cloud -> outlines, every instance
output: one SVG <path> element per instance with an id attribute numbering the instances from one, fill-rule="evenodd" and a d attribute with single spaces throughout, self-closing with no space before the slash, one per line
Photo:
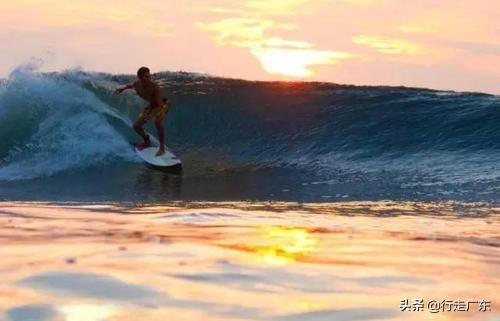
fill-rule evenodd
<path id="1" fill-rule="evenodd" d="M 348 3 L 352 5 L 361 6 L 366 6 L 378 4 L 382 1 L 380 0 L 340 0 L 347 3 Z"/>
<path id="2" fill-rule="evenodd" d="M 298 9 L 302 6 L 311 1 L 303 0 L 248 0 L 243 2 L 243 6 L 259 14 L 268 15 L 292 15 L 296 14 Z"/>
<path id="3" fill-rule="evenodd" d="M 294 48 L 309 49 L 313 47 L 313 45 L 307 42 L 303 41 L 298 41 L 286 40 L 279 38 L 270 38 L 265 41 L 265 46 L 270 47 L 283 47 Z"/>
<path id="4" fill-rule="evenodd" d="M 397 55 L 415 55 L 419 54 L 423 51 L 422 47 L 413 42 L 408 40 L 387 38 L 380 36 L 359 35 L 352 38 L 352 40 L 355 44 L 364 45 L 372 48 L 379 52 L 384 54 Z"/>
<path id="5" fill-rule="evenodd" d="M 243 0 L 239 1 L 229 0 L 220 0 L 218 1 L 212 1 L 212 6 L 193 6 L 191 9 L 208 12 L 217 13 L 224 13 L 239 14 L 243 16 L 261 17 L 280 16 L 295 16 L 313 12 L 317 9 L 317 5 L 330 2 L 332 0 Z"/>
<path id="6" fill-rule="evenodd" d="M 218 9 L 217 11 L 230 13 L 239 12 L 238 16 L 223 19 L 209 23 L 197 23 L 198 27 L 215 35 L 211 39 L 220 46 L 229 46 L 249 49 L 250 53 L 258 59 L 264 70 L 271 74 L 293 77 L 309 77 L 315 73 L 310 66 L 336 64 L 342 60 L 357 57 L 356 55 L 339 51 L 316 49 L 314 45 L 307 41 L 283 38 L 269 35 L 282 31 L 289 31 L 297 29 L 297 24 L 279 22 L 269 16 L 285 16 L 303 14 L 306 10 L 306 5 L 310 6 L 312 1 L 302 0 L 247 0 L 241 2 L 236 6 L 227 7 L 223 10 Z M 316 3 L 327 2 L 326 0 L 312 0 Z"/>
<path id="7" fill-rule="evenodd" d="M 41 29 L 89 29 L 98 26 L 104 30 L 114 30 L 125 31 L 130 34 L 163 37 L 171 36 L 173 27 L 170 23 L 161 18 L 155 10 L 127 1 L 118 6 L 113 3 L 93 0 L 77 0 L 69 2 L 62 2 L 54 0 L 38 1 L 28 0 L 10 3 L 6 7 L 0 2 L 0 11 L 5 10 L 9 13 L 0 19 L 0 27 L 17 30 L 37 32 Z"/>
<path id="8" fill-rule="evenodd" d="M 216 33 L 213 39 L 218 45 L 230 45 L 238 47 L 251 47 L 258 43 L 260 44 L 264 39 L 265 32 L 272 29 L 291 30 L 295 28 L 295 26 L 291 24 L 284 24 L 278 23 L 272 20 L 251 18 L 228 18 L 215 22 L 206 24 L 204 23 L 198 23 L 197 25 L 204 30 Z"/>
<path id="9" fill-rule="evenodd" d="M 270 74 L 281 75 L 292 77 L 308 77 L 314 74 L 313 70 L 309 67 L 315 65 L 337 64 L 342 59 L 354 58 L 355 55 L 339 51 L 319 50 L 315 49 L 313 44 L 306 41 L 290 40 L 284 39 L 277 37 L 267 37 L 265 33 L 274 30 L 291 30 L 296 27 L 291 24 L 282 24 L 268 19 L 246 18 L 228 18 L 219 21 L 207 24 L 199 23 L 198 26 L 203 29 L 215 33 L 213 40 L 218 44 L 222 46 L 231 46 L 249 49 L 251 54 L 255 56 L 259 61 L 264 69 Z"/>

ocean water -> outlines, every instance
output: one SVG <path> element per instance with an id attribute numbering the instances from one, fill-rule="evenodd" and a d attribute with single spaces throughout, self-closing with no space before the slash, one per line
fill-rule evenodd
<path id="1" fill-rule="evenodd" d="M 498 209 L 472 205 L 379 202 L 314 204 L 303 206 L 238 202 L 202 204 L 191 202 L 188 207 L 178 204 L 131 207 L 120 204 L 48 204 L 0 201 L 0 320 L 5 321 L 132 321 L 136 320 L 281 321 L 401 321 L 405 320 L 498 321 L 500 247 Z M 454 310 L 460 301 L 465 310 Z"/>
<path id="2" fill-rule="evenodd" d="M 113 94 L 117 86 L 133 81 L 134 76 L 84 72 L 77 70 L 54 73 L 39 73 L 34 65 L 19 66 L 0 85 L 0 200 L 88 201 L 135 201 L 158 202 L 177 200 L 234 200 L 324 202 L 354 200 L 445 200 L 496 201 L 500 195 L 500 97 L 481 93 L 448 92 L 409 88 L 348 86 L 324 83 L 256 82 L 218 78 L 198 74 L 162 72 L 153 76 L 174 106 L 166 119 L 166 143 L 184 162 L 182 174 L 167 174 L 147 168 L 134 153 L 128 142 L 139 139 L 130 127 L 145 103 L 131 92 L 120 95 Z M 154 133 L 151 123 L 147 128 Z"/>

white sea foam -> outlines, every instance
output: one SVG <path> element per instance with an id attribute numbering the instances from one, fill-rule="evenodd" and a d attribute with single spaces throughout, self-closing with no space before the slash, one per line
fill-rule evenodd
<path id="1" fill-rule="evenodd" d="M 101 164 L 117 158 L 131 160 L 135 159 L 127 141 L 122 135 L 107 122 L 105 115 L 116 117 L 120 117 L 91 92 L 64 79 L 55 79 L 36 72 L 40 63 L 33 62 L 17 68 L 11 73 L 6 83 L 0 87 L 0 124 L 4 121 L 21 121 L 25 117 L 34 117 L 35 128 L 30 128 L 33 132 L 30 138 L 21 144 L 10 146 L 6 156 L 0 163 L 0 180 L 26 179 L 51 175 L 63 171 L 86 167 L 92 164 Z M 6 134 L 15 135 L 14 131 Z"/>

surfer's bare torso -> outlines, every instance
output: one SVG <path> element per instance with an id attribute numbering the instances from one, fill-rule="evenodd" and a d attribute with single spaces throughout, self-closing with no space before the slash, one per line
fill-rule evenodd
<path id="1" fill-rule="evenodd" d="M 157 107 L 158 104 L 165 100 L 163 96 L 162 97 L 161 91 L 158 85 L 154 82 L 150 82 L 145 84 L 140 81 L 136 81 L 132 84 L 134 89 L 138 95 L 149 103 L 148 107 L 153 107 L 151 108 Z"/>

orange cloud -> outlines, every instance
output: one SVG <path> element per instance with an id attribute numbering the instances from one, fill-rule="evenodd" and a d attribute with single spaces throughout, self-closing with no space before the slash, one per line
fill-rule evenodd
<path id="1" fill-rule="evenodd" d="M 372 48 L 379 52 L 384 54 L 399 55 L 415 55 L 420 53 L 423 51 L 421 47 L 413 42 L 407 40 L 399 39 L 394 39 L 378 36 L 359 35 L 352 38 L 353 42 L 360 45 L 364 45 Z"/>
<path id="2" fill-rule="evenodd" d="M 252 47 L 256 43 L 260 43 L 263 41 L 265 31 L 273 29 L 281 29 L 290 30 L 295 28 L 295 26 L 291 24 L 281 24 L 271 20 L 251 18 L 229 18 L 208 24 L 202 23 L 196 24 L 201 28 L 208 31 L 215 32 L 213 39 L 218 45 L 230 45 L 238 47 Z"/>
<path id="3" fill-rule="evenodd" d="M 192 6 L 191 9 L 217 13 L 223 13 L 240 14 L 244 16 L 260 17 L 277 16 L 289 16 L 302 15 L 306 13 L 310 13 L 316 10 L 319 4 L 327 3 L 332 0 L 242 0 L 238 1 L 230 0 L 222 0 L 214 3 L 210 6 Z"/>
<path id="4" fill-rule="evenodd" d="M 98 26 L 102 28 L 121 30 L 131 34 L 163 37 L 172 35 L 172 25 L 159 17 L 154 10 L 150 10 L 136 3 L 124 1 L 119 5 L 103 1 L 90 0 L 86 1 L 80 0 L 65 2 L 54 0 L 39 1 L 35 0 L 23 0 L 10 3 L 6 6 L 0 3 L 0 10 L 8 10 L 9 14 L 1 17 L 0 24 L 12 28 L 35 31 L 41 28 L 86 28 Z"/>
<path id="5" fill-rule="evenodd" d="M 267 38 L 265 32 L 272 29 L 290 30 L 296 27 L 290 24 L 280 24 L 271 20 L 251 18 L 229 18 L 220 21 L 208 24 L 198 24 L 201 29 L 217 33 L 213 39 L 217 44 L 224 46 L 226 45 L 250 49 L 251 54 L 255 56 L 259 61 L 264 69 L 270 74 L 287 76 L 292 77 L 308 77 L 314 74 L 313 70 L 309 67 L 316 65 L 337 64 L 340 60 L 355 57 L 355 55 L 343 52 L 314 49 L 314 46 L 310 43 L 305 41 L 287 40 L 275 37 Z"/>

